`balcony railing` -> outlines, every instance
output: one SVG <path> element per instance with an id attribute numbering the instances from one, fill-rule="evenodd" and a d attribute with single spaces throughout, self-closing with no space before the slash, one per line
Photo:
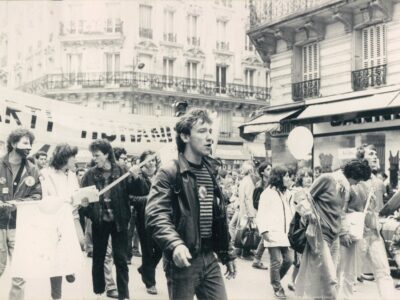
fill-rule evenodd
<path id="1" fill-rule="evenodd" d="M 140 27 L 139 30 L 139 36 L 143 38 L 153 39 L 151 38 L 153 38 L 153 30 L 150 28 L 144 28 Z"/>
<path id="2" fill-rule="evenodd" d="M 303 13 L 315 8 L 321 7 L 327 5 L 331 3 L 342 2 L 338 0 L 262 0 L 260 1 L 253 1 L 250 4 L 250 23 L 252 27 L 259 25 L 273 22 L 277 21 L 294 14 L 298 14 Z"/>
<path id="3" fill-rule="evenodd" d="M 220 97 L 252 100 L 259 101 L 269 101 L 270 97 L 270 90 L 265 87 L 250 86 L 230 83 L 224 84 L 219 84 L 214 81 L 187 78 L 183 77 L 166 76 L 162 75 L 136 72 L 104 72 L 100 73 L 75 73 L 49 74 L 34 81 L 20 87 L 19 89 L 31 93 L 39 93 L 43 94 L 52 90 L 84 88 L 131 87 L 136 90 L 146 90 L 161 91 Z"/>
<path id="4" fill-rule="evenodd" d="M 174 33 L 164 33 L 163 36 L 164 41 L 167 42 L 176 43 L 177 41 L 177 35 Z"/>
<path id="5" fill-rule="evenodd" d="M 110 33 L 123 33 L 123 22 L 119 19 L 108 19 L 106 20 L 76 20 L 78 21 L 73 20 L 69 22 L 65 23 L 61 22 L 59 24 L 59 30 L 60 36 L 73 35 L 77 35 L 79 34 L 84 35 L 88 35 Z"/>
<path id="6" fill-rule="evenodd" d="M 189 45 L 196 46 L 200 46 L 200 38 L 198 37 L 192 36 L 194 37 L 187 37 L 187 42 Z"/>
<path id="7" fill-rule="evenodd" d="M 221 41 L 217 41 L 216 44 L 216 49 L 219 50 L 229 51 L 229 42 Z"/>
<path id="8" fill-rule="evenodd" d="M 354 71 L 352 73 L 352 78 L 353 90 L 356 91 L 363 90 L 372 87 L 384 85 L 386 84 L 386 79 L 387 69 L 386 65 L 379 65 L 381 66 L 372 67 Z"/>
<path id="9" fill-rule="evenodd" d="M 318 79 L 315 79 L 296 83 L 292 84 L 292 99 L 295 101 L 299 101 L 308 98 L 319 97 L 320 81 L 319 77 Z"/>

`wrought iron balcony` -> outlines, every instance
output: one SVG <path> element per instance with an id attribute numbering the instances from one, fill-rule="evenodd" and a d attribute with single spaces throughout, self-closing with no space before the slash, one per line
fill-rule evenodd
<path id="1" fill-rule="evenodd" d="M 143 38 L 153 39 L 151 38 L 153 38 L 153 30 L 150 28 L 144 28 L 140 27 L 139 30 L 139 36 Z"/>
<path id="2" fill-rule="evenodd" d="M 296 83 L 292 84 L 292 99 L 295 101 L 299 101 L 308 98 L 319 97 L 320 81 L 319 77 L 318 79 L 315 79 Z"/>
<path id="3" fill-rule="evenodd" d="M 258 1 L 252 0 L 249 5 L 250 11 L 250 27 L 258 26 L 258 25 L 271 23 L 277 21 L 294 14 L 298 14 L 312 10 L 312 9 L 325 6 L 331 3 L 341 2 L 337 0 L 264 0 Z"/>
<path id="4" fill-rule="evenodd" d="M 270 97 L 270 89 L 263 87 L 251 86 L 229 83 L 226 84 L 216 83 L 216 81 L 195 79 L 137 72 L 104 72 L 100 73 L 75 73 L 49 74 L 34 81 L 20 87 L 19 89 L 31 93 L 35 93 L 44 94 L 53 90 L 65 89 L 106 88 L 110 87 L 115 88 L 132 88 L 136 90 L 162 91 L 176 93 L 181 93 L 193 95 L 200 95 L 249 100 L 258 101 L 269 101 Z"/>
<path id="5" fill-rule="evenodd" d="M 229 51 L 229 42 L 223 41 L 217 41 L 216 44 L 216 49 L 219 50 Z"/>
<path id="6" fill-rule="evenodd" d="M 381 66 L 372 67 L 354 71 L 352 73 L 352 78 L 353 90 L 356 91 L 367 89 L 369 87 L 381 86 L 386 84 L 386 79 L 387 69 L 386 65 L 379 65 Z"/>
<path id="7" fill-rule="evenodd" d="M 66 23 L 60 22 L 59 25 L 59 32 L 60 36 L 73 35 L 88 35 L 110 33 L 123 33 L 123 22 L 119 19 L 108 19 L 106 20 L 72 20 Z"/>
<path id="8" fill-rule="evenodd" d="M 164 33 L 163 36 L 164 41 L 167 42 L 176 43 L 177 41 L 177 35 L 174 33 Z"/>

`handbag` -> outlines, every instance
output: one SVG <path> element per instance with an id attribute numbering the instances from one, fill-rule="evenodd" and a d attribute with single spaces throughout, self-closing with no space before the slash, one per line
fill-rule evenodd
<path id="1" fill-rule="evenodd" d="M 348 233 L 354 241 L 363 239 L 364 227 L 364 225 L 366 212 L 368 208 L 373 194 L 373 190 L 371 190 L 368 196 L 366 204 L 364 210 L 361 212 L 355 212 L 347 213 L 345 216 L 345 221 L 348 225 L 349 226 Z"/>
<path id="2" fill-rule="evenodd" d="M 236 232 L 234 243 L 235 248 L 251 249 L 253 250 L 257 249 L 261 239 L 257 226 L 254 221 L 253 218 L 247 218 L 247 221 L 243 227 L 239 227 Z"/>
<path id="3" fill-rule="evenodd" d="M 303 253 L 304 250 L 307 242 L 306 232 L 308 224 L 306 224 L 302 222 L 300 214 L 296 212 L 293 217 L 289 226 L 288 237 L 289 242 L 293 250 L 294 250 L 299 253 Z"/>

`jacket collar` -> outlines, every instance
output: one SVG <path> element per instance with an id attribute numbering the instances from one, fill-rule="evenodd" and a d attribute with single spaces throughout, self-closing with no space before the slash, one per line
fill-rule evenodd
<path id="1" fill-rule="evenodd" d="M 178 162 L 180 173 L 182 174 L 186 172 L 191 172 L 191 168 L 188 161 L 181 152 L 180 154 L 179 152 L 178 158 Z M 215 170 L 212 163 L 212 161 L 213 159 L 209 157 L 203 157 L 202 159 L 202 163 L 204 163 L 208 169 L 210 169 L 213 173 L 213 175 Z"/>
<path id="2" fill-rule="evenodd" d="M 111 177 L 113 178 L 117 178 L 121 175 L 122 175 L 119 168 L 118 167 L 116 163 L 111 163 Z M 103 177 L 103 169 L 100 168 L 96 166 L 93 168 L 94 176 L 94 177 L 98 179 Z"/>
<path id="3" fill-rule="evenodd" d="M 26 160 L 25 163 L 25 167 L 27 174 L 31 175 L 32 173 L 32 168 L 35 166 L 28 160 Z M 9 153 L 5 155 L 2 160 L 3 164 L 11 171 L 12 170 L 11 165 L 9 161 Z"/>

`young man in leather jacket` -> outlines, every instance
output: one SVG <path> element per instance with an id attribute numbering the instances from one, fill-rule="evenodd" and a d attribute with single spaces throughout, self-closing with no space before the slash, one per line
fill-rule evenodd
<path id="1" fill-rule="evenodd" d="M 161 168 L 154 179 L 146 208 L 146 223 L 149 233 L 163 251 L 164 259 L 164 268 L 166 275 L 170 299 L 192 299 L 195 293 L 198 299 L 227 299 L 226 291 L 218 260 L 214 255 L 214 251 L 223 264 L 227 266 L 226 277 L 230 279 L 236 276 L 235 258 L 230 243 L 225 204 L 221 190 L 217 183 L 208 157 L 211 153 L 212 140 L 211 131 L 212 122 L 206 110 L 200 109 L 193 109 L 181 117 L 175 126 L 177 147 L 179 152 L 178 159 L 168 163 Z"/>

